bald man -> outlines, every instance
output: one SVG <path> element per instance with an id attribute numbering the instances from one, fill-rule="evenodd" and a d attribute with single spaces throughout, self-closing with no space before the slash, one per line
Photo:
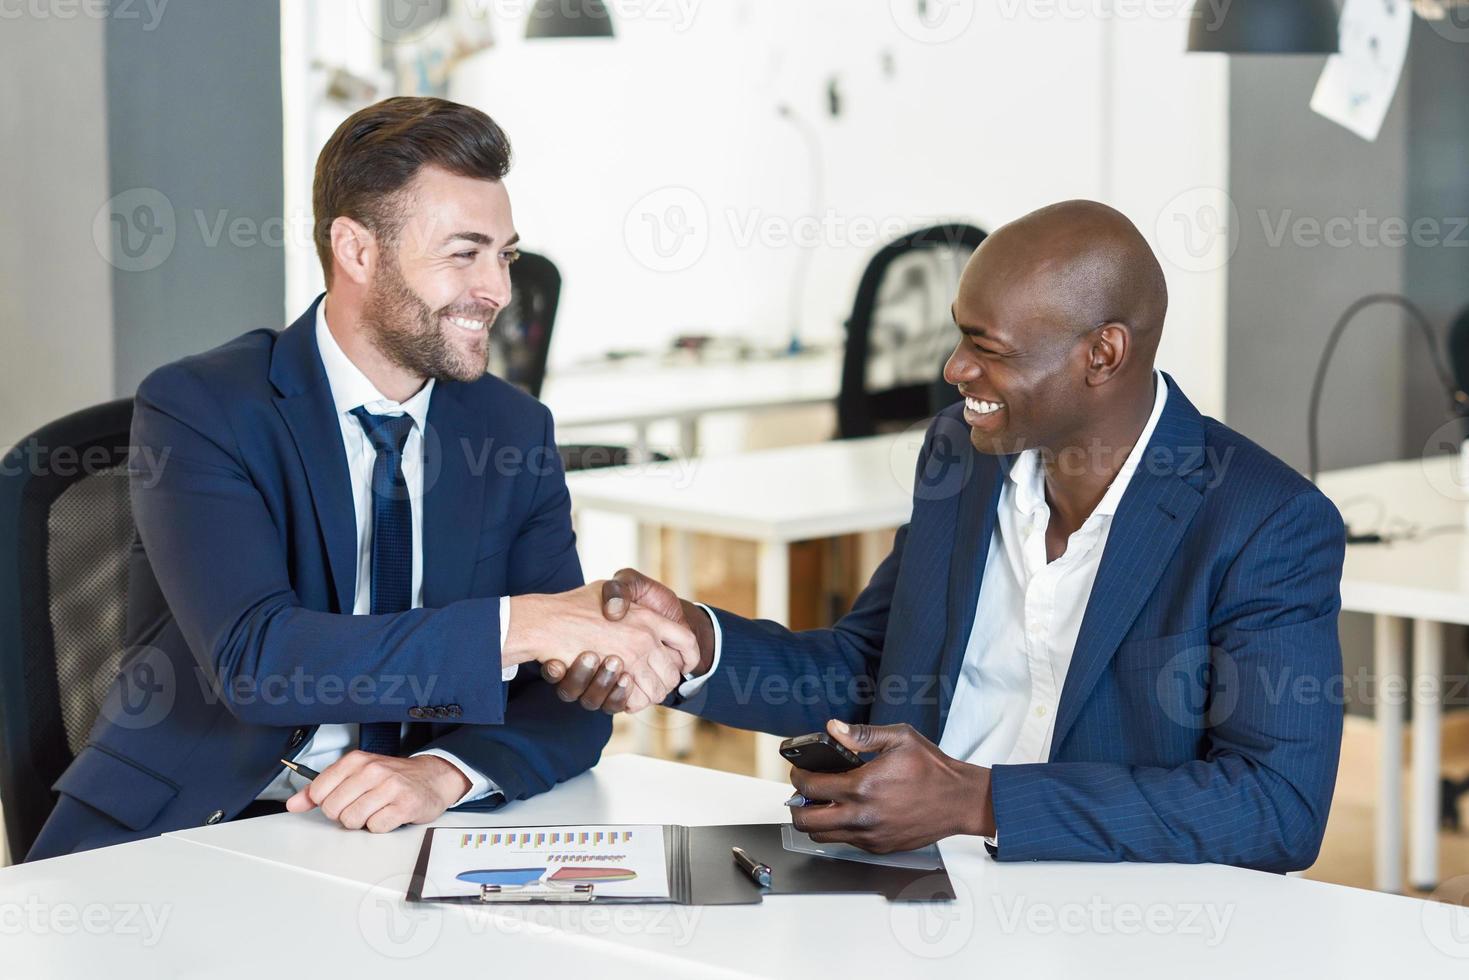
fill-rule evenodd
<path id="1" fill-rule="evenodd" d="M 679 707 L 726 724 L 792 736 L 821 728 L 869 761 L 845 775 L 793 770 L 792 783 L 805 798 L 831 803 L 793 809 L 794 824 L 820 842 L 842 841 L 880 852 L 918 847 L 955 834 L 984 836 L 997 860 L 1216 862 L 1284 872 L 1312 864 L 1326 824 L 1338 760 L 1343 707 L 1328 694 L 1341 671 L 1337 629 L 1345 532 L 1337 511 L 1321 492 L 1267 452 L 1194 408 L 1173 380 L 1153 368 L 1167 305 L 1165 278 L 1146 241 L 1123 215 L 1099 203 L 1072 200 L 1036 211 L 996 231 L 968 261 L 952 311 L 960 339 L 943 373 L 964 400 L 934 418 L 919 458 L 912 516 L 851 612 L 831 629 L 800 632 L 683 602 L 658 583 L 626 570 L 603 593 L 613 618 L 635 600 L 695 628 L 703 649 L 697 677 L 679 688 Z M 621 705 L 606 672 L 587 661 L 547 667 L 563 696 L 612 711 Z"/>

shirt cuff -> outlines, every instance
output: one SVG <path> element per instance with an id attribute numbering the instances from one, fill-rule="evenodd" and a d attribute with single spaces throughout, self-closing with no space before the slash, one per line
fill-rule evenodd
<path id="1" fill-rule="evenodd" d="M 503 791 L 495 783 L 476 770 L 469 767 L 453 754 L 437 748 L 429 748 L 416 753 L 411 757 L 428 756 L 437 757 L 455 766 L 470 782 L 470 789 L 459 799 L 451 805 L 450 809 Z"/>
<path id="2" fill-rule="evenodd" d="M 500 597 L 499 615 L 500 629 L 500 651 L 504 650 L 508 636 L 510 620 L 510 596 Z M 502 682 L 509 682 L 516 677 L 518 670 L 518 664 L 502 668 Z"/>
<path id="3" fill-rule="evenodd" d="M 681 698 L 688 698 L 693 696 L 713 675 L 719 666 L 722 649 L 722 631 L 717 617 L 711 608 L 701 603 L 693 603 L 708 615 L 713 625 L 714 638 L 712 662 L 709 670 L 702 675 L 687 680 L 679 686 L 678 693 Z"/>

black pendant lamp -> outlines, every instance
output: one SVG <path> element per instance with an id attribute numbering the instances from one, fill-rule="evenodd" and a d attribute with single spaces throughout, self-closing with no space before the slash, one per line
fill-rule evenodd
<path id="1" fill-rule="evenodd" d="M 603 0 L 537 0 L 529 16 L 526 32 L 527 39 L 566 38 L 610 38 L 614 36 L 611 18 Z"/>
<path id="2" fill-rule="evenodd" d="M 1232 54 L 1330 54 L 1339 52 L 1338 10 L 1333 0 L 1196 0 L 1190 24 L 1187 50 L 1191 52 L 1212 52 Z"/>

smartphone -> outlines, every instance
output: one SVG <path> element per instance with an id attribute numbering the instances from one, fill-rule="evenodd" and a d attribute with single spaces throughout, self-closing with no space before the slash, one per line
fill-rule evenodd
<path id="1" fill-rule="evenodd" d="M 798 768 L 812 772 L 833 773 L 846 772 L 863 764 L 861 758 L 832 738 L 828 733 L 823 731 L 782 740 L 779 749 L 781 756 Z"/>

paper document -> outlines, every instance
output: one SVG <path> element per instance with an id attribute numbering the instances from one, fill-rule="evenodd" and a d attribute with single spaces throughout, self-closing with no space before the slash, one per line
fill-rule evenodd
<path id="1" fill-rule="evenodd" d="M 483 885 L 496 885 L 502 888 L 552 888 L 591 883 L 597 896 L 611 898 L 669 899 L 670 894 L 663 827 L 657 825 L 582 825 L 549 827 L 435 828 L 422 891 L 423 900 L 479 896 Z"/>
<path id="2" fill-rule="evenodd" d="M 1340 124 L 1368 141 L 1375 141 L 1394 97 L 1408 48 L 1413 16 L 1409 0 L 1346 0 L 1340 20 L 1340 53 L 1329 56 L 1310 103 L 1314 111 Z"/>

